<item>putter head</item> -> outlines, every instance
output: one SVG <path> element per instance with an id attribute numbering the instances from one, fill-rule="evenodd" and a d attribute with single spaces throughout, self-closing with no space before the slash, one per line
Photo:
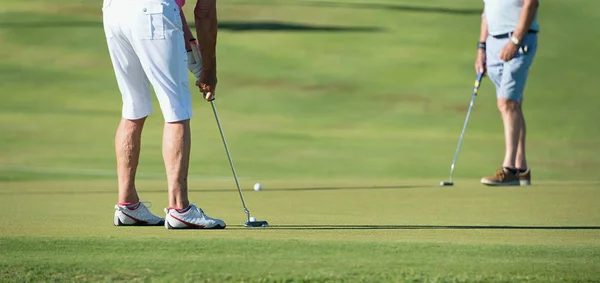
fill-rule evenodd
<path id="1" fill-rule="evenodd" d="M 444 187 L 445 186 L 453 186 L 453 182 L 446 181 L 442 181 L 441 183 L 440 181 L 440 186 Z"/>
<path id="2" fill-rule="evenodd" d="M 244 226 L 250 228 L 259 228 L 268 227 L 269 225 L 267 221 L 248 221 L 244 223 Z"/>

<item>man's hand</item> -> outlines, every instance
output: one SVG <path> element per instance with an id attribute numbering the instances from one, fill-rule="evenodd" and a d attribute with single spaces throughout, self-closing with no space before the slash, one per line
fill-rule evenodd
<path id="1" fill-rule="evenodd" d="M 195 42 L 191 44 L 192 51 L 187 52 L 188 65 L 188 69 L 189 69 L 191 73 L 193 73 L 197 82 L 200 78 L 200 76 L 202 69 L 202 61 L 199 52 L 198 46 Z"/>
<path id="2" fill-rule="evenodd" d="M 217 82 L 216 71 L 205 70 L 201 70 L 200 76 L 199 81 L 198 79 L 195 85 L 199 87 L 201 92 L 202 92 L 204 97 L 207 101 L 211 101 L 215 99 L 215 91 Z"/>
<path id="3" fill-rule="evenodd" d="M 477 53 L 477 57 L 475 63 L 475 67 L 476 73 L 481 73 L 485 74 L 487 70 L 486 69 L 486 54 L 485 50 L 481 49 L 478 49 Z"/>
<path id="4" fill-rule="evenodd" d="M 520 47 L 511 41 L 509 41 L 504 47 L 501 52 L 500 55 L 500 59 L 505 62 L 507 62 L 513 59 L 516 55 Z"/>

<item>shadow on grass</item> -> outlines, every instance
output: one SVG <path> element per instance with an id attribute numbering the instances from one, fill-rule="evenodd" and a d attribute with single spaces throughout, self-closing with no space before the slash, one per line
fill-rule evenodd
<path id="1" fill-rule="evenodd" d="M 224 30 L 236 32 L 269 31 L 276 32 L 280 31 L 289 32 L 379 32 L 384 29 L 377 27 L 360 27 L 338 26 L 329 26 L 294 23 L 288 23 L 276 21 L 225 21 L 218 24 L 219 30 Z M 189 27 L 194 28 L 194 24 Z"/>
<path id="2" fill-rule="evenodd" d="M 267 229 L 284 230 L 600 230 L 600 226 L 506 226 L 484 225 L 272 225 Z M 242 226 L 233 226 L 234 229 L 241 228 L 248 229 Z"/>
<path id="3" fill-rule="evenodd" d="M 378 27 L 361 27 L 339 26 L 328 26 L 307 24 L 295 23 L 289 23 L 277 21 L 220 21 L 218 25 L 219 30 L 223 30 L 235 32 L 263 32 L 267 31 L 276 32 L 379 32 L 384 30 Z M 72 21 L 66 20 L 64 21 L 46 21 L 0 22 L 0 29 L 45 28 L 102 28 L 103 24 L 99 21 Z M 193 24 L 189 28 L 196 28 Z"/>
<path id="4" fill-rule="evenodd" d="M 262 192 L 272 192 L 313 191 L 344 190 L 387 190 L 402 189 L 425 188 L 433 188 L 434 186 L 403 185 L 397 185 L 395 186 L 367 186 L 345 187 L 309 187 L 287 188 L 272 188 L 261 191 Z M 44 191 L 16 191 L 4 192 L 0 189 L 0 195 L 57 195 L 102 194 L 117 194 L 116 189 L 114 190 L 84 190 L 76 191 L 78 190 Z M 237 188 L 233 187 L 230 189 L 203 189 L 189 190 L 189 192 L 206 193 L 228 193 L 237 192 Z M 168 189 L 138 190 L 140 193 L 166 193 Z M 241 189 L 245 192 L 249 192 L 254 191 L 251 189 Z"/>
<path id="5" fill-rule="evenodd" d="M 98 21 L 74 20 L 67 20 L 45 21 L 32 21 L 25 20 L 21 21 L 14 21 L 0 22 L 0 29 L 19 29 L 42 28 L 102 28 L 103 26 L 102 22 Z"/>
<path id="6" fill-rule="evenodd" d="M 298 3 L 300 4 L 309 6 L 328 7 L 353 8 L 358 9 L 372 9 L 389 10 L 403 12 L 432 13 L 462 15 L 479 15 L 482 13 L 482 9 L 466 9 L 456 8 L 434 7 L 411 5 L 395 4 L 373 3 L 355 3 L 335 2 L 313 1 L 303 1 Z"/>

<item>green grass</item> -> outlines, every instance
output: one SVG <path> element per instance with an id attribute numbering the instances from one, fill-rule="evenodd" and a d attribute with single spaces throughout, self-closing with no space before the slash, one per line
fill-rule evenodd
<path id="1" fill-rule="evenodd" d="M 528 122 L 528 156 L 535 186 L 514 188 L 481 188 L 478 178 L 493 173 L 503 158 L 502 124 L 495 108 L 494 90 L 488 79 L 482 85 L 458 162 L 455 188 L 439 188 L 434 185 L 446 178 L 471 93 L 474 53 L 481 3 L 463 0 L 391 1 L 358 1 L 220 0 L 218 17 L 224 27 L 247 21 L 316 28 L 338 27 L 349 31 L 238 31 L 221 28 L 218 47 L 219 67 L 218 108 L 243 188 L 262 182 L 263 192 L 246 191 L 246 198 L 254 215 L 273 224 L 270 229 L 250 230 L 240 227 L 244 217 L 209 105 L 196 96 L 194 104 L 191 197 L 210 214 L 224 219 L 229 225 L 225 231 L 168 231 L 162 228 L 116 228 L 111 225 L 116 189 L 113 135 L 120 116 L 120 99 L 103 36 L 100 1 L 29 1 L 5 0 L 0 8 L 0 214 L 0 282 L 109 281 L 276 282 L 480 282 L 484 281 L 593 282 L 600 281 L 600 163 L 597 65 L 593 56 L 600 47 L 600 30 L 591 28 L 600 20 L 598 1 L 582 0 L 566 6 L 559 0 L 543 1 L 540 13 L 540 46 L 526 90 L 525 114 Z M 160 143 L 163 119 L 157 110 L 146 122 L 138 185 L 143 200 L 153 201 L 155 214 L 167 205 Z M 574 35 L 585 30 L 584 38 Z M 185 11 L 191 16 L 191 3 Z"/>
<path id="2" fill-rule="evenodd" d="M 16 215 L 0 219 L 0 226 L 5 227 L 0 238 L 0 280 L 5 281 L 152 281 L 221 282 L 225 281 L 266 282 L 336 282 L 379 281 L 441 282 L 522 281 L 550 282 L 597 281 L 600 275 L 600 226 L 600 210 L 596 204 L 599 196 L 598 185 L 581 183 L 567 187 L 560 183 L 545 183 L 529 188 L 482 189 L 474 182 L 465 182 L 457 188 L 438 188 L 425 181 L 407 183 L 344 181 L 324 182 L 291 181 L 265 182 L 262 192 L 246 191 L 246 197 L 255 216 L 269 220 L 273 227 L 266 229 L 248 229 L 241 226 L 243 214 L 230 181 L 193 181 L 207 189 L 193 191 L 191 196 L 199 197 L 205 209 L 227 221 L 229 228 L 221 231 L 169 231 L 161 227 L 117 228 L 111 225 L 110 207 L 114 200 L 113 181 L 12 182 L 1 193 L 3 215 Z M 162 186 L 155 181 L 142 181 L 142 194 L 154 203 L 155 212 L 166 205 Z"/>
<path id="3" fill-rule="evenodd" d="M 5 245 L 11 244 L 11 263 L 0 265 L 7 270 L 7 275 L 26 280 L 38 281 L 40 277 L 54 280 L 103 281 L 122 281 L 180 280 L 186 282 L 245 281 L 251 278 L 260 278 L 262 282 L 281 281 L 293 282 L 348 281 L 395 281 L 506 281 L 525 280 L 549 282 L 556 281 L 596 280 L 599 272 L 590 269 L 590 264 L 598 264 L 592 258 L 600 256 L 600 250 L 581 247 L 573 249 L 559 248 L 548 249 L 542 246 L 522 247 L 492 245 L 475 248 L 468 245 L 451 244 L 442 246 L 435 244 L 346 243 L 328 242 L 317 244 L 287 241 L 248 240 L 244 241 L 227 240 L 201 241 L 189 239 L 174 242 L 167 239 L 131 239 L 116 243 L 110 239 L 49 239 L 27 238 L 0 242 Z M 139 257 L 165 259 L 152 263 Z M 168 269 L 154 268 L 156 264 L 167 265 Z M 532 275 L 530 270 L 538 268 L 541 273 Z M 486 265 L 473 264 L 472 261 L 485 261 Z M 89 250 L 89 246 L 95 247 L 84 255 L 81 250 Z M 184 257 L 179 254 L 182 250 L 189 251 Z M 377 257 L 365 257 L 364 254 L 373 254 Z M 581 274 L 572 277 L 566 274 Z M 123 261 L 132 262 L 124 266 Z M 149 244 L 157 247 L 148 249 Z M 506 270 L 513 271 L 509 276 Z M 214 245 L 223 246 L 217 249 Z M 62 256 L 57 258 L 56 253 Z"/>

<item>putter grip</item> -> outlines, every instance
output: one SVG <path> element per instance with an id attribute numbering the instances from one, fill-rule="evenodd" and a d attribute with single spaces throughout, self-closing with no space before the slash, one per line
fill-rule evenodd
<path id="1" fill-rule="evenodd" d="M 197 63 L 201 63 L 201 58 L 198 43 L 197 45 L 196 41 L 192 41 L 194 42 L 191 42 L 192 52 L 194 58 L 196 62 Z"/>
<path id="2" fill-rule="evenodd" d="M 475 83 L 475 87 L 477 87 L 478 88 L 481 82 L 484 75 L 484 73 L 478 73 Z"/>
<path id="3" fill-rule="evenodd" d="M 477 91 L 481 84 L 482 79 L 484 75 L 484 73 L 478 73 L 476 80 L 474 84 L 474 88 L 473 93 L 475 96 L 477 93 Z"/>

